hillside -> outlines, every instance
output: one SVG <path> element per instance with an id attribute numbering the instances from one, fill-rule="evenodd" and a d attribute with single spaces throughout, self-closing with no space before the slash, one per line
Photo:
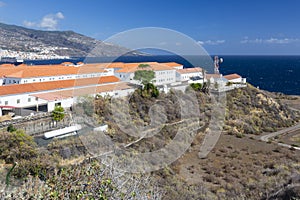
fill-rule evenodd
<path id="1" fill-rule="evenodd" d="M 197 99 L 200 104 L 200 111 L 205 117 L 201 120 L 199 130 L 190 147 L 178 160 L 162 169 L 148 174 L 130 174 L 122 173 L 120 181 L 131 180 L 121 188 L 117 188 L 120 184 L 118 170 L 107 169 L 112 165 L 104 167 L 99 159 L 83 159 L 90 156 L 84 144 L 76 137 L 65 140 L 54 140 L 45 148 L 37 149 L 30 138 L 25 137 L 22 148 L 26 148 L 32 155 L 25 154 L 15 142 L 8 143 L 7 141 L 19 141 L 24 137 L 21 133 L 13 134 L 0 133 L 0 163 L 10 164 L 17 160 L 19 164 L 14 171 L 15 177 L 23 177 L 29 175 L 38 176 L 41 180 L 27 182 L 20 190 L 19 196 L 33 194 L 46 197 L 46 199 L 57 199 L 65 197 L 74 198 L 80 193 L 80 198 L 99 198 L 99 191 L 107 199 L 127 195 L 124 199 L 176 199 L 198 199 L 202 200 L 221 199 L 286 199 L 299 198 L 300 190 L 300 153 L 294 149 L 279 146 L 274 142 L 263 142 L 256 139 L 256 135 L 260 135 L 264 132 L 286 127 L 299 122 L 299 112 L 290 108 L 275 96 L 255 88 L 249 85 L 247 88 L 237 89 L 227 93 L 227 111 L 225 125 L 225 130 L 212 152 L 204 160 L 198 157 L 199 150 L 206 132 L 206 126 L 210 119 L 212 107 L 210 96 L 202 92 L 197 92 Z M 154 98 L 138 90 L 130 98 L 130 113 L 135 123 L 144 125 L 150 122 L 148 113 L 151 106 L 158 102 L 166 108 L 167 122 L 160 132 L 152 137 L 140 139 L 125 148 L 133 152 L 150 152 L 160 149 L 168 144 L 174 138 L 181 120 L 177 96 L 172 92 Z M 95 102 L 98 121 L 110 124 L 110 129 L 107 134 L 117 145 L 128 144 L 137 139 L 121 131 L 117 124 L 112 121 L 112 112 L 109 98 L 98 97 Z M 82 103 L 84 110 L 89 110 L 86 103 Z M 125 99 L 120 99 L 121 104 Z M 140 183 L 131 182 L 136 180 Z"/>
<path id="2" fill-rule="evenodd" d="M 82 57 L 87 56 L 96 46 L 97 49 L 92 56 L 116 56 L 121 55 L 129 51 L 126 48 L 115 45 L 110 44 L 79 34 L 72 31 L 45 31 L 30 29 L 18 26 L 0 23 L 0 49 L 4 50 L 8 50 L 16 52 L 29 52 L 52 55 L 75 57 Z"/>

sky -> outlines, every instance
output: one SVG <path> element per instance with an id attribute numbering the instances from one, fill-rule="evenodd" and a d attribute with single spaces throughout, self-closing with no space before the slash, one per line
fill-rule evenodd
<path id="1" fill-rule="evenodd" d="M 87 0 L 62 0 L 58 1 L 52 0 L 0 0 L 0 22 L 9 24 L 13 24 L 41 30 L 71 30 L 101 40 L 105 40 L 115 34 L 135 28 L 152 27 L 158 27 L 170 29 L 177 31 L 190 37 L 203 46 L 209 54 L 232 55 L 300 55 L 300 0 L 275 0 L 271 1 L 261 0 L 188 0 L 184 1 L 174 0 Z"/>

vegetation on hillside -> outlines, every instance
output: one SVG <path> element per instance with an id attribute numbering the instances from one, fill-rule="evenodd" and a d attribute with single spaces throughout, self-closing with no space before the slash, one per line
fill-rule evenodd
<path id="1" fill-rule="evenodd" d="M 273 132 L 280 128 L 287 127 L 292 125 L 299 121 L 300 117 L 299 113 L 296 112 L 290 109 L 288 109 L 287 105 L 283 104 L 279 101 L 276 100 L 259 90 L 250 85 L 245 88 L 232 90 L 227 93 L 227 105 L 226 120 L 226 124 L 224 128 L 228 133 L 241 136 L 244 134 L 260 134 L 264 132 Z"/>
<path id="2" fill-rule="evenodd" d="M 61 140 L 55 139 L 47 147 L 39 148 L 31 138 L 19 130 L 4 131 L 0 133 L 0 163 L 4 164 L 6 170 L 0 172 L 5 175 L 14 162 L 19 162 L 12 174 L 12 181 L 21 180 L 15 190 L 0 193 L 0 198 L 15 199 L 137 199 L 253 199 L 299 198 L 299 188 L 291 186 L 300 184 L 300 154 L 294 150 L 255 140 L 254 136 L 265 131 L 273 131 L 278 128 L 292 125 L 299 120 L 299 113 L 289 109 L 286 105 L 251 86 L 227 92 L 227 108 L 225 126 L 225 132 L 221 137 L 217 145 L 206 159 L 199 159 L 198 153 L 211 117 L 212 104 L 211 97 L 201 85 L 194 85 L 185 92 L 195 91 L 200 112 L 198 133 L 190 147 L 177 161 L 162 169 L 148 174 L 129 174 L 116 169 L 112 160 L 91 159 L 88 151 L 78 137 L 72 137 Z M 112 98 L 97 96 L 90 108 L 91 98 L 83 98 L 80 102 L 83 109 L 78 111 L 86 115 L 96 115 L 90 112 L 95 112 L 98 120 L 109 125 L 109 130 L 106 134 L 117 146 L 132 143 L 125 149 L 132 152 L 150 152 L 158 150 L 170 143 L 178 132 L 179 124 L 182 123 L 181 103 L 177 96 L 186 94 L 179 92 L 171 91 L 167 94 L 163 93 L 156 93 L 157 88 L 147 84 L 145 87 L 137 90 L 128 98 L 116 99 L 116 103 L 112 105 Z M 151 122 L 151 109 L 156 103 L 165 109 L 159 111 L 165 114 L 166 121 L 160 132 L 152 137 L 139 139 L 127 134 L 114 121 L 113 112 L 119 109 L 121 104 L 129 106 L 129 114 L 131 118 L 124 118 L 126 123 L 142 127 L 148 126 Z M 246 134 L 254 134 L 249 137 L 241 137 Z M 1 185 L 5 188 L 5 183 L 0 179 Z M 110 163 L 104 166 L 104 161 Z M 13 192 L 13 197 L 9 196 Z"/>

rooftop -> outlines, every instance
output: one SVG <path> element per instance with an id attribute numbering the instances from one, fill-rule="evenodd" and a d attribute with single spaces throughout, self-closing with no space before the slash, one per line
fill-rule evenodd
<path id="1" fill-rule="evenodd" d="M 123 90 L 133 88 L 129 84 L 122 82 L 118 83 L 105 85 L 96 86 L 92 86 L 84 88 L 80 88 L 72 89 L 61 91 L 48 92 L 44 93 L 33 94 L 30 96 L 37 97 L 40 99 L 43 99 L 48 101 L 52 101 L 66 99 L 74 97 L 79 96 L 96 93 L 108 92 L 116 90 Z"/>
<path id="2" fill-rule="evenodd" d="M 23 78 L 44 77 L 64 75 L 82 74 L 99 73 L 107 72 L 106 69 L 113 68 L 119 69 L 118 72 L 133 72 L 137 70 L 142 70 L 148 68 L 139 68 L 139 64 L 149 64 L 148 70 L 153 70 L 157 71 L 164 70 L 171 70 L 177 66 L 182 66 L 182 65 L 174 62 L 164 63 L 151 62 L 133 63 L 124 63 L 120 62 L 110 63 L 95 63 L 85 64 L 81 62 L 76 64 L 69 62 L 65 62 L 61 64 L 49 65 L 32 65 L 34 66 L 24 64 L 17 66 L 10 64 L 4 64 L 0 65 L 0 77 Z"/>
<path id="3" fill-rule="evenodd" d="M 123 73 L 129 73 L 134 72 L 140 70 L 149 70 L 158 71 L 171 70 L 175 70 L 174 68 L 169 66 L 164 63 L 150 62 L 145 62 L 141 63 L 124 63 L 123 67 L 116 72 Z M 146 65 L 142 67 L 139 66 L 143 64 L 143 65 Z M 177 65 L 180 66 L 180 64 Z"/>
<path id="4" fill-rule="evenodd" d="M 120 81 L 117 77 L 113 76 L 103 76 L 103 77 L 80 79 L 65 80 L 57 81 L 45 82 L 31 83 L 19 85 L 20 84 L 8 85 L 0 86 L 0 95 L 2 96 L 16 94 L 28 93 L 35 92 L 53 90 L 69 88 L 83 86 L 95 85 L 102 84 L 115 83 Z"/>
<path id="5" fill-rule="evenodd" d="M 183 69 L 177 69 L 176 71 L 181 74 L 185 74 L 192 73 L 202 72 L 204 70 L 201 68 L 185 68 Z"/>
<path id="6" fill-rule="evenodd" d="M 241 76 L 235 73 L 236 74 L 232 74 L 226 75 L 223 77 L 227 79 L 227 80 L 231 80 L 241 78 Z"/>
<path id="7" fill-rule="evenodd" d="M 215 78 L 220 78 L 223 76 L 220 74 L 206 74 L 206 79 Z"/>

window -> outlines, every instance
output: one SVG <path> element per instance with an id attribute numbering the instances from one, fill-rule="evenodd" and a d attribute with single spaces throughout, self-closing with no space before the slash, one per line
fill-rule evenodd
<path id="1" fill-rule="evenodd" d="M 20 102 L 20 99 L 17 99 L 17 104 L 21 103 Z"/>
<path id="2" fill-rule="evenodd" d="M 31 102 L 31 98 L 28 98 L 28 102 Z"/>
<path id="3" fill-rule="evenodd" d="M 5 101 L 5 105 L 8 105 L 8 101 Z"/>

